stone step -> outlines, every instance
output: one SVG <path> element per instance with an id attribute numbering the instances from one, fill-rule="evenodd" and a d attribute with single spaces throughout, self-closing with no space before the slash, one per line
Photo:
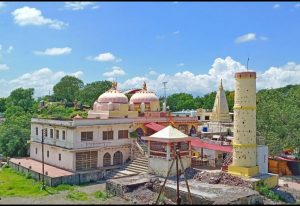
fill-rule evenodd
<path id="1" fill-rule="evenodd" d="M 149 162 L 148 159 L 135 159 L 131 162 L 135 162 L 148 163 Z"/>
<path id="2" fill-rule="evenodd" d="M 128 168 L 127 169 L 127 170 L 138 173 L 146 173 L 149 171 L 147 170 L 139 170 Z"/>
<path id="3" fill-rule="evenodd" d="M 148 162 L 143 162 L 133 161 L 133 162 L 128 165 L 134 164 L 132 165 L 138 165 L 148 167 Z"/>
<path id="4" fill-rule="evenodd" d="M 137 168 L 142 169 L 148 169 L 148 167 L 147 166 L 132 164 L 129 165 L 125 167 L 125 169 L 128 168 L 136 168 L 139 169 Z"/>

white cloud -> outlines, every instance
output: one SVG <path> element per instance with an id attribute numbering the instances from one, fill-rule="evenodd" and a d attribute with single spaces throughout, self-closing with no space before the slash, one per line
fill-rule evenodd
<path id="1" fill-rule="evenodd" d="M 173 32 L 173 35 L 177 35 L 181 32 L 180 31 L 177 31 Z"/>
<path id="2" fill-rule="evenodd" d="M 174 93 L 185 92 L 193 94 L 195 96 L 205 94 L 209 92 L 216 91 L 219 85 L 220 79 L 223 79 L 223 85 L 226 90 L 234 90 L 234 74 L 239 71 L 246 71 L 246 67 L 229 56 L 223 59 L 219 58 L 215 59 L 214 62 L 208 72 L 203 74 L 196 74 L 189 71 L 185 71 L 172 74 L 160 74 L 154 77 L 137 76 L 127 80 L 122 83 L 119 83 L 120 89 L 125 90 L 132 88 L 141 87 L 144 81 L 147 81 L 147 84 L 150 90 L 154 91 L 159 95 L 163 95 L 163 81 L 167 81 L 167 91 L 168 95 Z M 293 62 L 291 62 L 281 67 L 272 67 L 262 72 L 257 72 L 257 88 L 258 90 L 266 88 L 276 88 L 285 86 L 289 84 L 299 84 L 300 74 L 300 65 Z"/>
<path id="3" fill-rule="evenodd" d="M 53 56 L 66 55 L 71 53 L 72 49 L 69 47 L 65 47 L 61 48 L 48 48 L 44 51 L 35 51 L 34 53 L 37 55 L 42 55 Z"/>
<path id="4" fill-rule="evenodd" d="M 0 2 L 0 8 L 4 7 L 5 5 L 5 3 L 4 2 Z"/>
<path id="5" fill-rule="evenodd" d="M 0 71 L 10 70 L 8 69 L 10 69 L 9 66 L 8 66 L 5 64 L 0 64 Z"/>
<path id="6" fill-rule="evenodd" d="M 114 77 L 121 76 L 126 74 L 124 70 L 122 68 L 115 66 L 113 68 L 112 66 L 112 71 L 103 73 L 103 76 L 112 78 Z"/>
<path id="7" fill-rule="evenodd" d="M 26 7 L 19 8 L 15 10 L 11 13 L 13 15 L 15 23 L 21 26 L 26 26 L 30 25 L 39 26 L 47 25 L 51 28 L 56 29 L 61 29 L 67 26 L 67 24 L 61 21 L 54 19 L 45 18 L 42 14 L 43 13 L 39 10 L 38 9 L 25 6 Z"/>
<path id="8" fill-rule="evenodd" d="M 237 43 L 243 43 L 245 42 L 252 41 L 256 40 L 256 34 L 254 33 L 249 33 L 244 35 L 243 35 L 236 38 L 235 41 Z"/>
<path id="9" fill-rule="evenodd" d="M 160 40 L 165 39 L 165 35 L 156 35 L 156 37 L 155 38 Z"/>
<path id="10" fill-rule="evenodd" d="M 159 73 L 155 72 L 157 71 L 151 70 L 149 72 L 150 75 L 157 75 Z"/>
<path id="11" fill-rule="evenodd" d="M 95 9 L 99 8 L 99 6 L 95 5 L 95 2 L 65 2 L 64 8 L 71 10 L 75 10 L 73 11 L 79 10 L 83 10 L 88 8 Z"/>
<path id="12" fill-rule="evenodd" d="M 275 9 L 280 7 L 280 4 L 276 4 L 272 6 L 274 7 L 272 8 L 276 8 Z"/>
<path id="13" fill-rule="evenodd" d="M 9 46 L 7 50 L 7 53 L 11 53 L 14 49 L 13 46 Z"/>
<path id="14" fill-rule="evenodd" d="M 298 9 L 299 7 L 300 9 L 300 4 L 299 3 L 294 6 L 294 7 Z"/>
<path id="15" fill-rule="evenodd" d="M 99 56 L 94 57 L 93 60 L 98 61 L 104 62 L 111 61 L 115 61 L 116 59 L 116 57 L 112 54 L 108 52 L 107 53 L 103 53 L 98 55 Z"/>
<path id="16" fill-rule="evenodd" d="M 182 63 L 180 63 L 175 66 L 179 67 L 182 67 L 186 64 Z"/>
<path id="17" fill-rule="evenodd" d="M 74 73 L 67 73 L 63 71 L 59 71 L 55 72 L 48 68 L 42 68 L 42 69 L 34 71 L 35 72 L 24 74 L 17 78 L 6 82 L 8 88 L 8 92 L 20 87 L 27 88 L 34 88 L 35 90 L 35 96 L 37 97 L 48 94 L 49 90 L 52 91 L 53 86 L 63 77 L 66 75 L 69 75 L 74 76 L 78 78 L 82 76 L 83 72 L 82 71 L 78 71 Z"/>
<path id="18" fill-rule="evenodd" d="M 264 41 L 269 40 L 269 38 L 264 36 L 260 36 L 259 39 Z"/>

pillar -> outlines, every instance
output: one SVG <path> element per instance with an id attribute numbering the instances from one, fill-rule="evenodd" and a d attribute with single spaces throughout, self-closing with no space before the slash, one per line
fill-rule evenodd
<path id="1" fill-rule="evenodd" d="M 231 173 L 243 176 L 255 176 L 258 172 L 258 170 L 256 158 L 257 158 L 256 151 L 256 72 L 239 72 L 235 74 L 235 89 L 234 112 L 234 137 L 232 145 L 233 145 L 233 162 L 228 169 L 229 173 Z"/>

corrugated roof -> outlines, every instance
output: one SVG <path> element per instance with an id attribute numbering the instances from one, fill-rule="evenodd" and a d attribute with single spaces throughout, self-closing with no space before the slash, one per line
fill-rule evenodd
<path id="1" fill-rule="evenodd" d="M 151 123 L 145 124 L 145 128 L 146 127 L 158 132 L 159 131 L 165 128 L 165 126 L 152 122 Z"/>
<path id="2" fill-rule="evenodd" d="M 191 142 L 192 147 L 203 148 L 213 150 L 225 152 L 230 153 L 232 153 L 232 146 L 225 146 L 212 144 L 205 142 L 204 142 L 199 139 L 193 139 Z"/>

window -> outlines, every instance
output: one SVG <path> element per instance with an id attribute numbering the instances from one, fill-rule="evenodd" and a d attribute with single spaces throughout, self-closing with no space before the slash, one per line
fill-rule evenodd
<path id="1" fill-rule="evenodd" d="M 56 139 L 59 139 L 59 130 L 56 130 Z"/>
<path id="2" fill-rule="evenodd" d="M 81 132 L 81 141 L 93 141 L 93 132 L 89 131 L 91 132 Z"/>
<path id="3" fill-rule="evenodd" d="M 38 127 L 36 127 L 36 136 L 38 136 Z"/>
<path id="4" fill-rule="evenodd" d="M 209 120 L 209 116 L 205 116 L 205 120 Z"/>
<path id="5" fill-rule="evenodd" d="M 38 150 L 37 147 L 35 150 L 35 151 L 37 155 Z"/>
<path id="6" fill-rule="evenodd" d="M 66 132 L 64 131 L 62 131 L 62 139 L 65 140 L 65 138 Z"/>
<path id="7" fill-rule="evenodd" d="M 45 132 L 44 133 L 46 138 L 48 136 L 48 132 L 47 128 L 44 129 Z"/>
<path id="8" fill-rule="evenodd" d="M 103 140 L 112 140 L 113 138 L 113 131 L 103 131 Z"/>
<path id="9" fill-rule="evenodd" d="M 47 151 L 47 156 L 49 159 L 49 151 Z"/>
<path id="10" fill-rule="evenodd" d="M 61 161 L 61 154 L 59 154 L 59 161 Z"/>
<path id="11" fill-rule="evenodd" d="M 53 138 L 53 129 L 50 129 L 50 138 Z"/>
<path id="12" fill-rule="evenodd" d="M 118 133 L 118 139 L 128 139 L 128 130 L 119 130 Z"/>

